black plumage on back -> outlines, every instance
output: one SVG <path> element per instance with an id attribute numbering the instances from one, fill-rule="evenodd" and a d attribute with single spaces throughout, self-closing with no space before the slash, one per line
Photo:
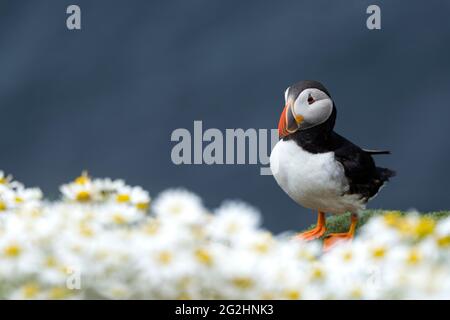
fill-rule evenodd
<path id="1" fill-rule="evenodd" d="M 333 132 L 330 147 L 330 151 L 334 151 L 336 160 L 342 164 L 344 168 L 346 176 L 349 182 L 350 187 L 348 191 L 349 194 L 358 194 L 367 201 L 376 195 L 381 187 L 392 177 L 395 175 L 395 172 L 386 168 L 376 167 L 375 163 L 370 153 L 363 150 L 346 139 Z"/>
<path id="2" fill-rule="evenodd" d="M 335 106 L 333 106 L 333 111 L 330 117 L 323 123 L 309 129 L 298 131 L 284 138 L 284 140 L 293 140 L 301 147 L 308 152 L 316 154 L 319 153 L 334 152 L 335 159 L 342 164 L 349 183 L 349 189 L 346 193 L 359 195 L 366 201 L 375 196 L 379 190 L 391 177 L 395 176 L 395 172 L 389 169 L 377 167 L 371 155 L 374 154 L 386 154 L 390 151 L 364 150 L 333 131 L 337 113 Z"/>

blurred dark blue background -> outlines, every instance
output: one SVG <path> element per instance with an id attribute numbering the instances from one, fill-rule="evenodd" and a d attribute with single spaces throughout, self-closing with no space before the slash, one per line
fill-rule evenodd
<path id="1" fill-rule="evenodd" d="M 369 206 L 376 208 L 407 209 L 413 207 L 425 211 L 449 208 L 450 104 L 450 1 L 418 1 L 219 1 L 211 0 L 143 1 L 3 1 L 0 6 L 0 107 L 2 118 L 0 129 L 0 168 L 30 186 L 40 185 L 47 194 L 56 197 L 58 186 L 87 169 L 94 175 L 126 178 L 127 182 L 144 186 L 154 196 L 167 187 L 183 186 L 201 195 L 210 208 L 227 198 L 241 198 L 262 210 L 266 226 L 273 230 L 300 229 L 315 220 L 315 215 L 298 206 L 283 193 L 271 176 L 259 176 L 259 166 L 242 165 L 222 166 L 172 165 L 170 134 L 177 127 L 192 129 L 194 120 L 203 120 L 204 128 L 275 128 L 283 105 L 283 94 L 288 85 L 302 79 L 315 79 L 324 83 L 332 94 L 338 109 L 337 131 L 363 147 L 392 149 L 394 155 L 378 157 L 379 163 L 397 170 L 398 175 Z M 77 3 L 82 9 L 82 31 L 69 31 L 66 27 L 66 6 Z M 366 27 L 366 7 L 378 3 L 382 12 L 382 31 L 369 31 Z"/>

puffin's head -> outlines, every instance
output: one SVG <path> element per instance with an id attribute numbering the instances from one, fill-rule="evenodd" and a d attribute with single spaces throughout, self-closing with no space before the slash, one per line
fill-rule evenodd
<path id="1" fill-rule="evenodd" d="M 327 121 L 333 113 L 334 104 L 327 89 L 320 83 L 316 81 L 306 80 L 297 83 L 287 88 L 285 92 L 285 106 L 280 118 L 278 127 L 279 137 L 283 138 L 297 131 L 309 129 L 319 125 Z"/>

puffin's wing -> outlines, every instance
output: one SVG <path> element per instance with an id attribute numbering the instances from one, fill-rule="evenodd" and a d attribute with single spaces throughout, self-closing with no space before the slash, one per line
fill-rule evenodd
<path id="1" fill-rule="evenodd" d="M 379 150 L 365 149 L 361 149 L 365 152 L 371 155 L 378 155 L 387 154 L 391 154 L 391 152 L 387 150 Z"/>
<path id="2" fill-rule="evenodd" d="M 333 136 L 334 149 L 334 153 L 336 161 L 340 162 L 344 168 L 345 174 L 349 184 L 349 188 L 348 193 L 360 195 L 364 199 L 368 200 L 377 194 L 382 185 L 391 177 L 396 174 L 394 172 L 388 169 L 376 167 L 375 163 L 370 153 L 360 148 L 346 139 L 338 135 Z"/>
<path id="3" fill-rule="evenodd" d="M 334 151 L 335 155 L 335 159 L 342 164 L 345 170 L 346 177 L 350 180 L 356 183 L 365 183 L 370 181 L 376 171 L 375 163 L 369 153 L 364 151 L 358 147 L 352 144 L 342 146 Z"/>

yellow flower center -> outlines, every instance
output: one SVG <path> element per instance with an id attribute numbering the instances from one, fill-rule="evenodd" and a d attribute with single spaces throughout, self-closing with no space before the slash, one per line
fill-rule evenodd
<path id="1" fill-rule="evenodd" d="M 5 211 L 7 208 L 6 203 L 0 200 L 0 211 Z"/>
<path id="2" fill-rule="evenodd" d="M 85 225 L 81 225 L 80 228 L 80 234 L 86 237 L 89 237 L 93 236 L 94 233 L 92 229 L 89 227 Z"/>
<path id="3" fill-rule="evenodd" d="M 324 278 L 324 273 L 322 269 L 317 267 L 315 268 L 314 269 L 312 273 L 312 279 L 315 280 L 320 280 Z"/>
<path id="4" fill-rule="evenodd" d="M 297 290 L 286 290 L 283 294 L 287 299 L 292 300 L 299 300 L 301 296 L 299 291 Z"/>
<path id="5" fill-rule="evenodd" d="M 298 258 L 302 260 L 306 260 L 312 262 L 316 260 L 316 258 L 313 254 L 306 250 L 300 250 L 298 254 Z"/>
<path id="6" fill-rule="evenodd" d="M 359 288 L 354 288 L 351 292 L 350 294 L 353 299 L 360 299 L 362 297 L 363 293 L 361 289 Z"/>
<path id="7" fill-rule="evenodd" d="M 427 217 L 423 217 L 422 219 L 421 217 L 415 228 L 415 234 L 420 237 L 425 237 L 433 233 L 435 228 L 436 222 L 431 218 Z"/>
<path id="8" fill-rule="evenodd" d="M 197 260 L 201 263 L 209 266 L 211 265 L 213 261 L 212 257 L 209 252 L 205 249 L 199 249 L 195 251 L 195 256 Z"/>
<path id="9" fill-rule="evenodd" d="M 412 249 L 407 258 L 407 263 L 411 265 L 414 265 L 420 262 L 422 258 L 421 253 L 414 249 Z"/>
<path id="10" fill-rule="evenodd" d="M 409 222 L 405 219 L 404 219 L 400 221 L 397 227 L 398 231 L 404 236 L 411 236 L 413 233 L 414 235 L 414 225 L 410 222 Z"/>
<path id="11" fill-rule="evenodd" d="M 158 254 L 157 259 L 160 263 L 166 265 L 170 264 L 173 258 L 172 254 L 168 251 L 163 251 Z"/>
<path id="12" fill-rule="evenodd" d="M 179 300 L 192 300 L 192 299 L 191 295 L 187 294 L 189 293 L 183 292 L 179 294 L 176 299 Z"/>
<path id="13" fill-rule="evenodd" d="M 444 236 L 437 239 L 437 242 L 438 246 L 443 247 L 449 247 L 450 245 L 450 235 L 446 236 Z"/>
<path id="14" fill-rule="evenodd" d="M 20 255 L 22 250 L 21 250 L 20 246 L 16 245 L 9 245 L 11 246 L 7 246 L 4 250 L 4 254 L 8 257 L 12 257 L 10 258 L 16 257 Z"/>
<path id="15" fill-rule="evenodd" d="M 126 219 L 123 216 L 119 214 L 115 214 L 113 217 L 113 219 L 114 223 L 119 224 L 124 224 L 126 223 Z"/>
<path id="16" fill-rule="evenodd" d="M 32 283 L 25 285 L 22 290 L 23 290 L 23 294 L 26 299 L 32 299 L 36 297 L 39 292 L 39 288 L 36 284 Z"/>
<path id="17" fill-rule="evenodd" d="M 351 261 L 353 257 L 353 256 L 352 252 L 348 251 L 349 252 L 345 252 L 343 255 L 343 260 L 347 262 Z"/>
<path id="18" fill-rule="evenodd" d="M 378 247 L 374 249 L 373 248 L 372 254 L 373 258 L 378 259 L 380 259 L 384 257 L 386 253 L 386 249 L 383 247 Z"/>
<path id="19" fill-rule="evenodd" d="M 22 197 L 18 196 L 16 196 L 15 199 L 16 203 L 23 203 L 23 201 L 24 201 Z"/>
<path id="20" fill-rule="evenodd" d="M 55 287 L 50 290 L 49 295 L 50 299 L 62 299 L 66 298 L 69 294 L 69 291 L 66 289 L 62 287 Z"/>
<path id="21" fill-rule="evenodd" d="M 268 243 L 261 242 L 259 243 L 255 243 L 253 247 L 255 251 L 261 254 L 263 254 L 268 252 L 270 247 Z"/>
<path id="22" fill-rule="evenodd" d="M 81 191 L 77 193 L 76 200 L 80 202 L 86 202 L 91 200 L 91 196 L 89 192 L 87 191 Z"/>
<path id="23" fill-rule="evenodd" d="M 254 285 L 253 280 L 247 277 L 235 277 L 237 278 L 233 278 L 231 282 L 236 287 L 243 290 L 251 288 Z"/>
<path id="24" fill-rule="evenodd" d="M 87 172 L 83 172 L 81 176 L 77 177 L 74 181 L 75 183 L 79 185 L 83 185 L 87 184 L 90 180 L 89 176 L 88 176 Z"/>
<path id="25" fill-rule="evenodd" d="M 137 209 L 144 211 L 148 210 L 149 206 L 149 202 L 138 202 L 136 205 Z"/>
<path id="26" fill-rule="evenodd" d="M 383 217 L 385 223 L 389 226 L 394 227 L 398 226 L 398 224 L 401 219 L 401 215 L 400 211 L 388 211 Z"/>
<path id="27" fill-rule="evenodd" d="M 127 194 L 118 194 L 116 197 L 116 201 L 120 203 L 122 203 L 129 202 L 130 200 L 130 196 Z"/>
<path id="28" fill-rule="evenodd" d="M 46 266 L 51 268 L 56 266 L 57 263 L 55 258 L 53 257 L 48 257 L 45 262 L 45 264 Z"/>

